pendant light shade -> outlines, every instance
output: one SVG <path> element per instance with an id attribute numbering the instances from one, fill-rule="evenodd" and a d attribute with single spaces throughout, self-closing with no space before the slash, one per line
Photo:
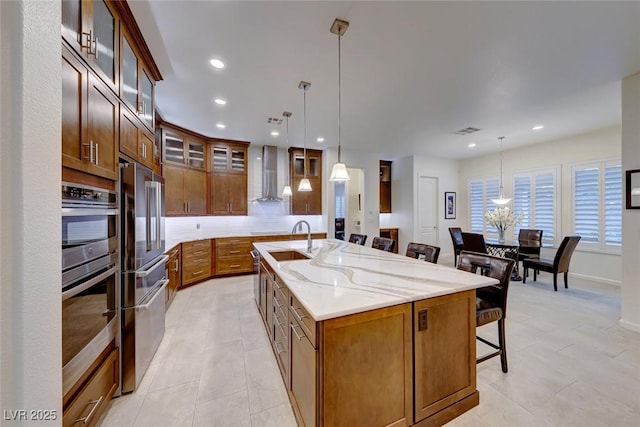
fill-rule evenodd
<path id="1" fill-rule="evenodd" d="M 306 92 L 312 83 L 301 81 L 298 87 L 303 90 L 303 100 L 304 122 L 304 147 L 303 174 L 303 178 L 300 182 L 297 191 L 302 192 L 308 192 L 313 191 L 309 180 L 307 177 L 307 170 L 306 165 L 307 161 L 306 150 L 307 128 L 306 111 Z"/>
<path id="2" fill-rule="evenodd" d="M 289 117 L 291 117 L 292 113 L 290 112 L 284 111 L 283 115 L 286 119 L 286 137 L 287 147 L 289 144 L 289 138 L 288 140 L 289 132 Z M 284 186 L 282 194 L 283 197 L 287 197 L 292 196 L 292 189 L 289 183 L 290 183 L 290 176 L 287 180 L 287 184 Z"/>
<path id="3" fill-rule="evenodd" d="M 336 18 L 330 30 L 331 33 L 338 35 L 338 161 L 333 166 L 329 180 L 336 182 L 342 182 L 350 180 L 345 164 L 341 160 L 341 37 L 346 31 L 349 25 L 349 22 Z"/>
<path id="4" fill-rule="evenodd" d="M 499 194 L 498 198 L 492 199 L 490 200 L 495 204 L 501 206 L 508 204 L 511 200 L 511 198 L 507 198 L 504 193 L 503 182 L 503 156 L 502 143 L 504 136 L 498 138 L 500 142 L 500 183 Z"/>

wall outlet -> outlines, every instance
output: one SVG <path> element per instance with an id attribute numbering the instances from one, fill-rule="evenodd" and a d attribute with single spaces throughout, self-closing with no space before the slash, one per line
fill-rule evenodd
<path id="1" fill-rule="evenodd" d="M 200 228 L 200 223 L 197 223 L 196 225 L 196 229 L 199 230 Z"/>

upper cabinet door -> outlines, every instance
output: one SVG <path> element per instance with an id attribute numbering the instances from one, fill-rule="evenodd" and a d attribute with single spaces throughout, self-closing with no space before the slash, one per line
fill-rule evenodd
<path id="1" fill-rule="evenodd" d="M 164 162 L 170 162 L 185 165 L 185 157 L 184 153 L 185 147 L 185 143 L 184 138 L 176 133 L 167 130 L 163 130 L 164 138 Z"/>
<path id="2" fill-rule="evenodd" d="M 145 70 L 141 67 L 140 72 L 140 83 L 141 103 L 138 110 L 143 123 L 150 129 L 154 129 L 154 84 L 152 79 L 150 78 Z"/>
<path id="3" fill-rule="evenodd" d="M 126 35 L 123 34 L 122 41 L 122 47 L 121 56 L 122 60 L 121 71 L 121 97 L 129 106 L 133 111 L 136 111 L 138 107 L 138 59 Z"/>
<path id="4" fill-rule="evenodd" d="M 231 172 L 243 174 L 246 174 L 247 170 L 247 146 L 236 144 L 238 143 L 218 142 L 210 143 L 211 147 L 211 168 L 212 172 Z"/>
<path id="5" fill-rule="evenodd" d="M 81 54 L 95 72 L 97 72 L 106 84 L 117 93 L 118 84 L 117 61 L 118 54 L 119 22 L 114 11 L 104 0 L 62 0 L 62 37 L 72 48 Z"/>

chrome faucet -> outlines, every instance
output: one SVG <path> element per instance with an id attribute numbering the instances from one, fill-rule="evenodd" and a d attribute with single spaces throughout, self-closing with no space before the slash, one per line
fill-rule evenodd
<path id="1" fill-rule="evenodd" d="M 312 245 L 311 232 L 309 223 L 305 220 L 301 220 L 294 224 L 294 225 L 291 232 L 292 236 L 294 233 L 295 235 L 296 229 L 299 225 L 301 229 L 302 224 L 306 224 L 307 228 L 307 253 L 311 253 L 312 251 Z"/>

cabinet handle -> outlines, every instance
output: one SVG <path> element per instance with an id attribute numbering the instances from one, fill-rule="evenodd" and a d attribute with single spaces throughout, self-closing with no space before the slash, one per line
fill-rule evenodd
<path id="1" fill-rule="evenodd" d="M 175 259 L 174 264 L 174 271 L 177 272 L 179 271 L 178 260 L 179 259 Z"/>
<path id="2" fill-rule="evenodd" d="M 300 326 L 298 325 L 291 324 L 291 329 L 298 340 L 300 342 L 305 335 L 303 332 L 303 335 L 299 335 L 296 330 L 296 328 L 300 328 Z"/>
<path id="3" fill-rule="evenodd" d="M 89 155 L 87 156 L 83 154 L 82 158 L 85 159 L 89 160 L 90 163 L 93 163 L 93 141 L 89 141 L 89 143 L 87 144 L 82 144 L 83 148 L 88 148 L 89 150 Z"/>
<path id="4" fill-rule="evenodd" d="M 297 312 L 297 310 L 301 310 L 301 308 L 300 307 L 296 307 L 292 306 L 292 310 L 294 314 L 300 322 L 302 319 L 307 317 L 306 315 L 302 314 L 302 315 Z"/>
<path id="5" fill-rule="evenodd" d="M 241 252 L 238 250 L 232 250 L 228 252 L 231 254 L 237 254 Z"/>
<path id="6" fill-rule="evenodd" d="M 203 273 L 203 270 L 200 270 L 192 273 L 193 276 L 198 275 Z"/>
<path id="7" fill-rule="evenodd" d="M 204 251 L 196 251 L 192 254 L 195 255 L 200 255 L 204 253 Z"/>
<path id="8" fill-rule="evenodd" d="M 187 212 L 190 212 L 190 202 L 187 202 Z"/>
<path id="9" fill-rule="evenodd" d="M 98 51 L 97 47 L 98 43 L 98 38 L 93 36 L 93 31 L 89 29 L 89 32 L 82 32 L 81 35 L 80 46 L 81 44 L 81 50 L 86 49 L 88 55 L 92 55 L 96 59 L 98 59 Z M 85 41 L 83 37 L 87 39 Z"/>
<path id="10" fill-rule="evenodd" d="M 98 57 L 98 48 L 97 50 L 98 42 L 98 36 L 94 37 L 94 47 L 92 52 L 89 53 L 92 54 L 97 61 Z"/>
<path id="11" fill-rule="evenodd" d="M 277 314 L 274 311 L 274 319 L 275 317 L 276 326 L 280 327 L 283 323 L 279 318 Z"/>
<path id="12" fill-rule="evenodd" d="M 234 264 L 230 265 L 230 268 L 238 268 L 241 266 L 238 264 Z"/>
<path id="13" fill-rule="evenodd" d="M 274 304 L 278 309 L 282 309 L 282 306 L 281 305 L 275 297 L 273 300 Z"/>
<path id="14" fill-rule="evenodd" d="M 103 400 L 103 396 L 100 396 L 98 400 L 89 401 L 88 404 L 92 404 L 93 406 L 91 410 L 88 415 L 82 418 L 80 418 L 74 421 L 74 424 L 80 422 L 84 424 L 86 424 L 93 415 L 95 411 L 99 406 L 102 400 Z"/>
<path id="15" fill-rule="evenodd" d="M 95 156 L 94 163 L 96 165 L 98 165 L 99 161 L 98 158 L 99 150 L 98 152 L 99 146 L 98 142 L 97 144 L 96 142 L 94 145 L 94 152 Z"/>

